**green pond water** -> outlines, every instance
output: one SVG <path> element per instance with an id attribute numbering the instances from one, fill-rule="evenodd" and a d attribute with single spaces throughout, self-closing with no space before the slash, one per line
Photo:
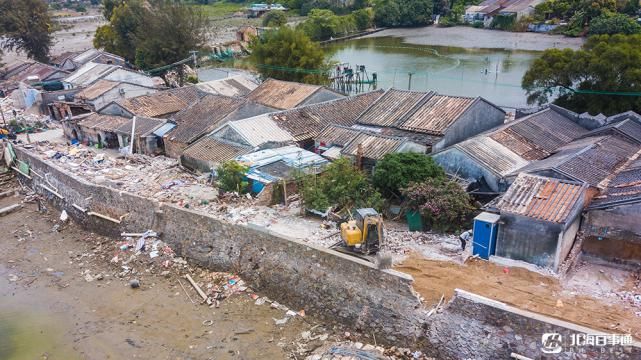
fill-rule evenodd
<path id="1" fill-rule="evenodd" d="M 521 79 L 533 61 L 539 56 L 541 52 L 449 47 L 406 44 L 402 38 L 390 37 L 377 37 L 352 40 L 326 45 L 325 49 L 333 61 L 344 64 L 354 68 L 358 65 L 364 65 L 371 80 L 372 72 L 377 74 L 377 88 L 390 88 L 409 89 L 409 73 L 412 73 L 411 89 L 424 91 L 433 90 L 443 94 L 465 96 L 482 96 L 500 106 L 511 108 L 527 106 L 525 92 L 521 87 Z M 376 88 L 371 85 L 365 85 L 361 88 L 352 87 L 349 92 L 367 91 Z"/>

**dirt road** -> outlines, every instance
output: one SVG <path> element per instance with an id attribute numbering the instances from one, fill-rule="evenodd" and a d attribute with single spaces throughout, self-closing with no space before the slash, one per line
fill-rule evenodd
<path id="1" fill-rule="evenodd" d="M 389 29 L 369 35 L 364 37 L 383 37 L 387 36 L 402 37 L 407 44 L 424 45 L 449 46 L 467 48 L 503 49 L 514 50 L 542 51 L 549 48 L 567 48 L 578 49 L 585 40 L 581 38 L 572 38 L 559 35 L 551 35 L 535 33 L 522 33 L 482 29 L 462 26 L 450 27 L 444 27 L 428 26 L 430 27 Z"/>
<path id="2" fill-rule="evenodd" d="M 442 295 L 449 299 L 453 296 L 455 288 L 462 289 L 515 306 L 519 308 L 580 324 L 594 329 L 612 332 L 631 333 L 636 339 L 641 339 L 641 304 L 635 305 L 610 294 L 629 291 L 641 294 L 641 288 L 634 274 L 620 270 L 586 264 L 561 285 L 557 279 L 516 267 L 505 268 L 483 260 L 469 259 L 464 266 L 452 262 L 425 260 L 414 254 L 395 269 L 413 275 L 415 282 L 414 287 L 425 299 L 426 304 L 436 304 Z M 594 288 L 608 283 L 612 286 L 604 288 L 604 295 L 600 297 L 590 296 L 588 288 Z M 597 272 L 585 277 L 587 271 Z"/>
<path id="3" fill-rule="evenodd" d="M 109 263 L 109 255 L 99 250 L 115 241 L 88 233 L 71 224 L 64 225 L 58 232 L 53 229 L 59 222 L 59 213 L 51 210 L 45 215 L 38 213 L 36 204 L 25 204 L 23 209 L 0 218 L 0 294 L 0 358 L 5 360 L 24 359 L 173 359 L 287 358 L 297 349 L 301 333 L 315 325 L 308 317 L 293 316 L 285 325 L 276 325 L 274 319 L 284 319 L 284 311 L 265 305 L 256 305 L 246 292 L 234 294 L 222 302 L 219 308 L 210 308 L 205 305 L 192 304 L 175 277 L 153 275 L 136 263 L 141 286 L 137 289 L 131 288 L 126 279 L 118 279 L 119 268 Z M 21 202 L 22 196 L 0 199 L 0 208 Z M 195 291 L 188 286 L 187 290 L 193 300 L 197 298 Z M 320 325 L 313 332 L 331 332 Z M 197 282 L 201 270 L 194 270 L 193 275 Z M 93 280 L 87 281 L 86 273 L 93 274 Z M 313 348 L 323 344 L 318 342 L 307 346 Z"/>

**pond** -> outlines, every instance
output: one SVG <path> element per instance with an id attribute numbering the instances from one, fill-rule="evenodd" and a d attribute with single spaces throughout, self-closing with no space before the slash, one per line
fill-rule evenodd
<path id="1" fill-rule="evenodd" d="M 355 69 L 357 65 L 364 65 L 370 81 L 374 72 L 377 76 L 377 88 L 391 88 L 408 89 L 424 91 L 433 90 L 443 94 L 475 97 L 481 96 L 500 106 L 510 108 L 527 107 L 525 91 L 521 87 L 521 79 L 534 60 L 539 56 L 541 52 L 494 49 L 464 48 L 454 47 L 406 44 L 400 37 L 377 37 L 350 40 L 326 45 L 325 48 L 333 61 L 350 66 Z M 362 89 L 350 88 L 349 92 L 374 90 L 375 85 L 363 85 Z"/>

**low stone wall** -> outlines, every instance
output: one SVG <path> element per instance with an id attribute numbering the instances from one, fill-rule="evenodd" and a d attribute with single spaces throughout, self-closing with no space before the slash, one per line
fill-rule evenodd
<path id="1" fill-rule="evenodd" d="M 509 359 L 512 352 L 535 359 L 547 358 L 541 351 L 541 337 L 543 333 L 560 333 L 567 338 L 570 333 L 596 333 L 591 330 L 521 310 L 459 290 L 451 301 L 442 310 L 429 317 L 411 287 L 411 276 L 391 270 L 378 270 L 369 263 L 334 251 L 278 236 L 261 227 L 233 225 L 194 211 L 166 204 L 78 179 L 52 164 L 41 160 L 20 148 L 16 148 L 17 157 L 31 165 L 31 179 L 21 177 L 59 209 L 64 209 L 87 230 L 110 236 L 119 236 L 121 232 L 139 232 L 150 228 L 162 234 L 162 239 L 172 247 L 176 253 L 201 265 L 219 271 L 232 271 L 240 274 L 254 288 L 276 300 L 306 311 L 310 316 L 347 325 L 354 329 L 360 328 L 374 334 L 379 342 L 418 349 L 437 359 Z M 593 351 L 585 354 L 587 359 L 640 359 L 641 353 L 637 346 L 615 355 Z M 72 205 L 121 220 L 120 224 L 87 214 Z M 555 354 L 549 359 L 572 359 L 576 356 L 565 354 Z"/>

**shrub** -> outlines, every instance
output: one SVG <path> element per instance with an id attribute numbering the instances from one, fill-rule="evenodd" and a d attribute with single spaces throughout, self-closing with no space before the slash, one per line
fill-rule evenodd
<path id="1" fill-rule="evenodd" d="M 273 10 L 275 11 L 270 11 L 264 15 L 262 22 L 263 26 L 270 27 L 277 27 L 285 25 L 287 22 L 287 17 L 284 11 L 279 11 Z"/>
<path id="2" fill-rule="evenodd" d="M 407 187 L 410 183 L 423 181 L 428 178 L 445 178 L 445 171 L 429 157 L 423 154 L 413 153 L 392 153 L 384 156 L 384 158 L 378 162 L 373 175 L 373 184 L 386 196 L 401 196 L 401 189 Z"/>
<path id="3" fill-rule="evenodd" d="M 467 221 L 474 208 L 471 204 L 471 197 L 455 182 L 441 178 L 430 178 L 423 182 L 419 183 L 413 183 L 402 191 L 405 198 L 406 204 L 410 210 L 419 211 L 423 217 L 435 229 L 446 231 L 451 231 L 460 229 L 463 223 Z"/>
<path id="4" fill-rule="evenodd" d="M 365 175 L 361 171 L 356 170 L 349 159 L 339 159 L 328 166 L 320 176 L 312 175 L 304 176 L 299 179 L 302 198 L 304 203 L 307 208 L 323 211 L 330 206 L 334 206 L 338 209 L 353 209 L 367 207 L 371 207 L 380 211 L 382 209 L 383 201 L 382 197 L 368 181 Z"/>
<path id="5" fill-rule="evenodd" d="M 613 14 L 615 15 L 604 14 L 592 20 L 590 24 L 589 31 L 590 34 L 624 34 L 628 35 L 641 33 L 641 26 L 633 19 L 623 14 Z"/>
<path id="6" fill-rule="evenodd" d="M 223 163 L 217 168 L 218 180 L 218 184 L 220 189 L 226 192 L 232 192 L 245 193 L 248 189 L 248 183 L 245 179 L 245 175 L 249 169 L 247 166 L 243 165 L 236 161 L 232 160 Z"/>

